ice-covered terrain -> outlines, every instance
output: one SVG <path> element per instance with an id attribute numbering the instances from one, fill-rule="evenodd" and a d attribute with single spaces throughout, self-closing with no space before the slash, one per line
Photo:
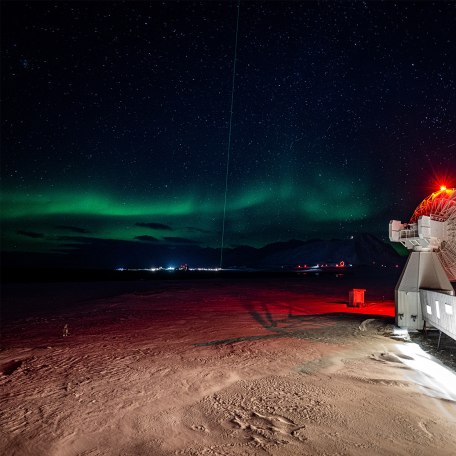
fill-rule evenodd
<path id="1" fill-rule="evenodd" d="M 275 455 L 369 455 L 456 455 L 456 374 L 426 355 L 416 344 L 392 338 L 393 304 L 390 291 L 370 286 L 366 294 L 367 306 L 358 310 L 346 306 L 350 283 L 335 279 L 284 279 L 167 281 L 128 283 L 8 285 L 4 292 L 5 316 L 2 327 L 1 374 L 0 454 L 11 455 Z M 69 335 L 63 338 L 63 326 L 68 325 Z"/>

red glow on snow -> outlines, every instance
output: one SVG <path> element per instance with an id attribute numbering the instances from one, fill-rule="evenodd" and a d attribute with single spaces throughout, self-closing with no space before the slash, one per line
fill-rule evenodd
<path id="1" fill-rule="evenodd" d="M 310 327 L 337 326 L 337 320 L 345 315 L 356 314 L 369 318 L 396 315 L 391 284 L 370 286 L 362 280 L 326 280 L 316 277 L 302 280 L 290 279 L 259 279 L 247 283 L 241 280 L 223 280 L 212 282 L 176 282 L 160 285 L 135 293 L 123 295 L 112 312 L 103 311 L 110 302 L 108 298 L 100 303 L 88 320 L 70 326 L 70 333 L 75 339 L 74 330 L 81 337 L 93 334 L 94 328 L 98 328 L 101 338 L 105 333 L 128 338 L 143 331 L 152 331 L 159 340 L 161 336 L 167 340 L 174 331 L 191 339 L 191 343 L 210 342 L 214 340 L 274 334 L 279 334 L 284 337 L 293 337 Z M 28 339 L 39 345 L 50 338 L 48 325 L 37 324 L 28 329 Z M 349 291 L 356 287 L 367 287 L 364 307 L 349 307 Z M 6 335 L 6 340 L 19 346 L 23 343 L 22 333 L 14 329 Z M 43 306 L 48 301 L 43 298 Z"/>

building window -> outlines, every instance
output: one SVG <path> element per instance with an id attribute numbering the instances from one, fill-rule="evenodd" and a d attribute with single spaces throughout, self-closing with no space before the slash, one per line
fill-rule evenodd
<path id="1" fill-rule="evenodd" d="M 431 307 L 430 305 L 426 305 L 427 313 L 430 315 L 432 315 Z"/>
<path id="2" fill-rule="evenodd" d="M 445 303 L 445 310 L 446 314 L 451 315 L 453 315 L 453 309 L 451 305 L 452 304 L 449 304 Z"/>

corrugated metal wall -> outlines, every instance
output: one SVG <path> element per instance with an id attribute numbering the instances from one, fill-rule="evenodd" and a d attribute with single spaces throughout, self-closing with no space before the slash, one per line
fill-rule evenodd
<path id="1" fill-rule="evenodd" d="M 420 296 L 422 312 L 422 316 L 427 323 L 443 332 L 452 338 L 456 340 L 456 296 L 452 296 L 447 294 L 430 290 L 426 290 L 420 289 Z"/>

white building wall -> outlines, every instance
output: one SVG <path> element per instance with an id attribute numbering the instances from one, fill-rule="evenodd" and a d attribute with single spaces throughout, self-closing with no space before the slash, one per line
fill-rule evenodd
<path id="1" fill-rule="evenodd" d="M 426 289 L 443 292 L 454 295 L 454 291 L 436 253 L 432 252 L 412 251 L 409 256 L 407 263 L 402 273 L 395 290 L 396 298 L 396 324 L 401 327 L 418 330 L 423 328 L 424 321 L 422 311 L 420 289 Z"/>
<path id="2" fill-rule="evenodd" d="M 420 297 L 422 314 L 427 323 L 443 332 L 452 338 L 456 340 L 456 296 L 430 290 L 420 290 Z"/>

